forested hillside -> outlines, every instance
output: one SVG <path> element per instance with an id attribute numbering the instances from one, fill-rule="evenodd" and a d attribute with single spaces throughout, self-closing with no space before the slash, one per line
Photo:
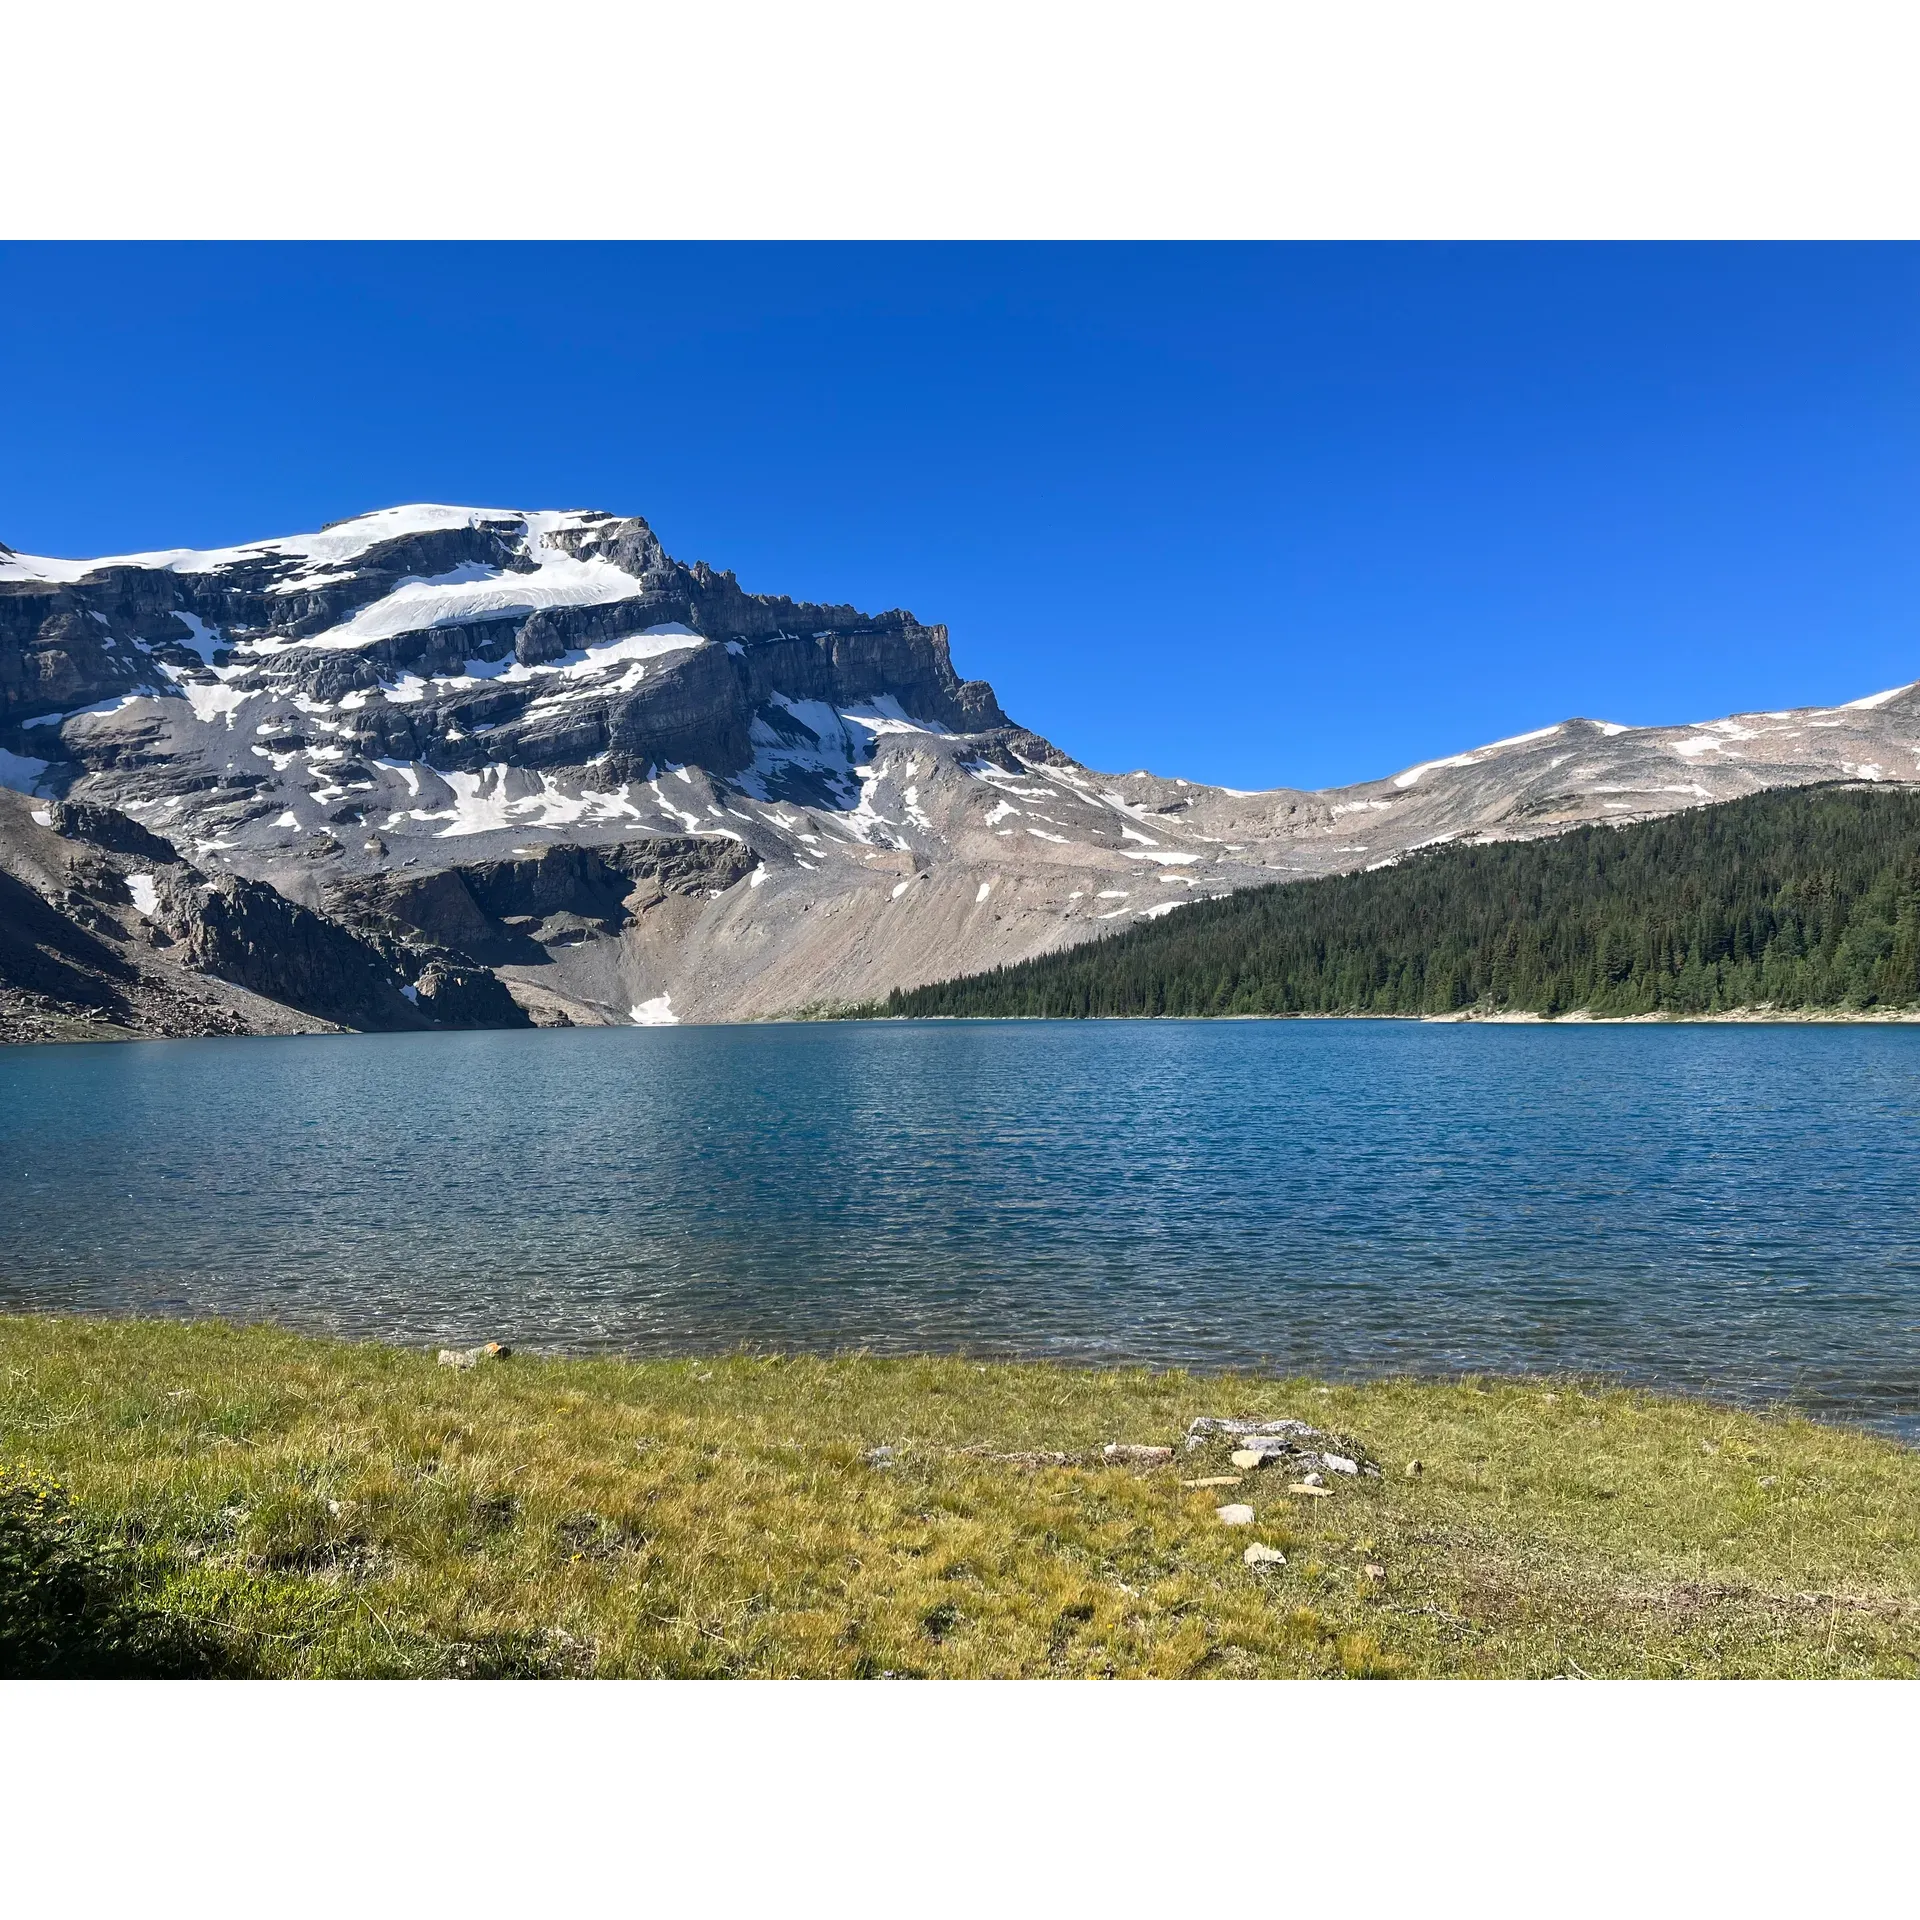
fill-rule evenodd
<path id="1" fill-rule="evenodd" d="M 1439 1014 L 1472 1009 L 1616 1015 L 1717 1012 L 1746 1007 L 1859 1009 L 1920 1004 L 1920 794 L 1904 789 L 1829 787 L 1773 791 L 1628 827 L 1588 827 L 1545 840 L 1434 848 L 1379 871 L 1243 891 L 1059 954 L 889 996 L 885 1012 L 905 1016 L 1200 1016 L 1338 1013 Z"/>

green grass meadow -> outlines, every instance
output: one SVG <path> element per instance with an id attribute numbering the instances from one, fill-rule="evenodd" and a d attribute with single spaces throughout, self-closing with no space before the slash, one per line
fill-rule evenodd
<path id="1" fill-rule="evenodd" d="M 1368 1384 L 925 1359 L 728 1357 L 644 1362 L 516 1356 L 459 1372 L 422 1353 L 227 1325 L 0 1317 L 0 1672 L 298 1676 L 1334 1677 L 1911 1676 L 1920 1662 L 1920 1455 L 1863 1432 L 1563 1380 Z M 1108 1464 L 1103 1443 L 1176 1444 L 1198 1414 L 1301 1418 L 1352 1440 L 1385 1470 L 1315 1498 L 1271 1467 L 1207 1489 L 1181 1482 L 1232 1476 L 1224 1443 L 1159 1464 Z M 1251 1504 L 1253 1525 L 1222 1525 L 1216 1505 Z M 1285 1565 L 1245 1565 L 1253 1542 L 1283 1553 Z"/>

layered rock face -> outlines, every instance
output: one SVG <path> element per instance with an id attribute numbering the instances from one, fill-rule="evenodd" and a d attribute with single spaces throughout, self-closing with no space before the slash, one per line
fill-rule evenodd
<path id="1" fill-rule="evenodd" d="M 271 887 L 229 872 L 208 876 L 123 813 L 91 803 L 54 802 L 41 806 L 14 792 L 0 790 L 0 1041 L 153 1035 L 192 1036 L 531 1024 L 496 976 L 410 930 L 379 922 L 362 932 L 301 907 Z"/>
<path id="2" fill-rule="evenodd" d="M 161 845 L 194 867 L 195 928 L 173 936 L 184 963 L 283 1006 L 344 1025 L 640 1022 L 768 1016 L 1023 958 L 1240 885 L 1372 866 L 1438 840 L 1536 835 L 1594 819 L 1635 819 L 1779 784 L 1920 777 L 1920 692 L 1908 687 L 1847 706 L 1647 730 L 1579 720 L 1343 790 L 1248 794 L 1150 775 L 1101 776 L 1007 719 L 988 685 L 956 676 L 943 627 L 743 592 L 731 574 L 671 560 L 644 521 L 594 513 L 425 507 L 395 509 L 252 547 L 71 562 L 0 553 L 0 781 L 62 810 L 46 830 L 116 858 L 155 862 Z M 335 933 L 384 967 L 384 989 L 350 990 Z M 99 837 L 147 835 L 124 855 Z"/>

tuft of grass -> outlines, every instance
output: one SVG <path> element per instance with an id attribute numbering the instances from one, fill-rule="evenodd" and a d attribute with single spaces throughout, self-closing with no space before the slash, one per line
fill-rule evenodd
<path id="1" fill-rule="evenodd" d="M 394 1676 L 1318 1676 L 1913 1675 L 1920 1664 L 1920 1457 L 1871 1435 L 1573 1381 L 1501 1380 L 1329 1387 L 1309 1381 L 911 1359 L 732 1356 L 685 1363 L 518 1357 L 461 1373 L 416 1353 L 235 1326 L 0 1316 L 0 1453 L 14 1486 L 60 1484 L 35 1539 L 55 1544 L 0 1596 L 0 1619 L 13 1618 L 15 1591 L 64 1592 L 40 1641 L 0 1638 L 0 1669 Z M 1228 1490 L 1179 1484 L 1230 1472 L 1224 1443 L 1151 1466 L 1107 1464 L 1104 1442 L 1177 1443 L 1197 1414 L 1300 1417 L 1355 1439 L 1386 1471 L 1320 1499 L 1289 1494 L 1285 1469 L 1254 1471 Z M 1227 1499 L 1254 1507 L 1254 1526 L 1224 1527 L 1213 1510 Z M 1253 1540 L 1285 1552 L 1284 1567 L 1247 1568 Z"/>
<path id="2" fill-rule="evenodd" d="M 89 1535 L 76 1518 L 64 1488 L 40 1474 L 0 1463 L 0 1678 L 203 1676 L 223 1670 L 220 1650 L 182 1622 L 145 1603 L 139 1583 L 125 1555 Z"/>

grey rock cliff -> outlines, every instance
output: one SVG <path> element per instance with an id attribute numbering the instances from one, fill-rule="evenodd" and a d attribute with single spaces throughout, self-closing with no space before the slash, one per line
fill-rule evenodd
<path id="1" fill-rule="evenodd" d="M 492 972 L 432 946 L 402 938 L 373 938 L 300 906 L 270 886 L 229 873 L 207 877 L 130 819 L 103 807 L 63 802 L 37 809 L 14 793 L 0 791 L 0 1039 L 71 1038 L 92 1032 L 184 1035 L 338 1029 L 406 1030 L 445 1026 L 526 1026 L 529 1019 Z"/>

